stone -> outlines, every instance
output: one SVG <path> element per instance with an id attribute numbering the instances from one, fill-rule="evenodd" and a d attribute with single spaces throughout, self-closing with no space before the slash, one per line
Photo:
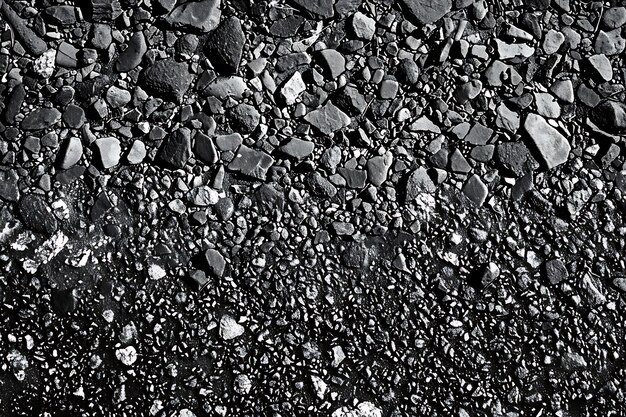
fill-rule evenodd
<path id="1" fill-rule="evenodd" d="M 620 133 L 626 131 L 626 105 L 625 103 L 612 100 L 608 100 L 603 102 L 593 109 L 589 114 L 590 120 L 599 127 L 605 131 L 612 133 Z"/>
<path id="2" fill-rule="evenodd" d="M 56 218 L 48 206 L 43 196 L 35 194 L 29 194 L 24 196 L 19 200 L 18 207 L 18 212 L 25 226 L 32 231 L 44 234 L 51 235 L 57 231 L 58 227 L 58 223 Z"/>
<path id="3" fill-rule="evenodd" d="M 67 42 L 61 42 L 58 47 L 57 52 L 55 57 L 55 61 L 56 65 L 65 68 L 73 69 L 78 67 L 78 59 L 79 49 Z"/>
<path id="4" fill-rule="evenodd" d="M 170 27 L 184 31 L 191 31 L 207 33 L 215 29 L 219 24 L 221 16 L 221 0 L 202 0 L 200 1 L 189 1 L 181 4 L 174 8 L 164 20 Z"/>
<path id="5" fill-rule="evenodd" d="M 189 88 L 194 77 L 189 71 L 187 63 L 177 62 L 171 58 L 167 58 L 156 62 L 150 66 L 143 70 L 140 81 L 146 90 L 156 95 L 169 100 L 180 102 Z"/>
<path id="6" fill-rule="evenodd" d="M 224 273 L 225 269 L 226 263 L 224 258 L 220 252 L 214 249 L 209 249 L 205 251 L 204 256 L 209 272 L 213 275 L 217 277 L 222 277 Z"/>
<path id="7" fill-rule="evenodd" d="M 222 22 L 209 36 L 205 44 L 205 53 L 213 65 L 217 72 L 223 75 L 230 75 L 236 73 L 239 67 L 245 42 L 245 37 L 242 29 L 241 22 L 237 17 L 229 17 Z"/>
<path id="8" fill-rule="evenodd" d="M 235 152 L 243 142 L 242 136 L 238 133 L 232 133 L 234 134 L 223 135 L 219 135 L 216 139 L 216 143 L 218 147 L 221 151 L 228 151 Z"/>
<path id="9" fill-rule="evenodd" d="M 11 27 L 15 36 L 26 51 L 35 57 L 39 57 L 46 52 L 48 48 L 46 42 L 37 35 L 27 24 L 13 9 L 7 2 L 0 1 L 0 8 L 7 22 Z"/>
<path id="10" fill-rule="evenodd" d="M 91 21 L 96 22 L 110 22 L 118 18 L 121 13 L 122 13 L 122 9 L 119 0 L 89 0 L 88 3 L 89 7 L 88 14 Z"/>
<path id="11" fill-rule="evenodd" d="M 304 17 L 299 15 L 290 15 L 281 18 L 277 20 L 270 26 L 269 30 L 270 34 L 277 37 L 286 38 L 294 36 L 298 31 L 304 22 Z"/>
<path id="12" fill-rule="evenodd" d="M 4 122 L 10 125 L 15 122 L 15 118 L 19 113 L 22 105 L 26 96 L 26 91 L 23 84 L 20 83 L 13 88 L 10 93 L 5 103 L 5 106 L 3 114 L 3 118 Z"/>
<path id="13" fill-rule="evenodd" d="M 222 100 L 231 97 L 237 100 L 243 98 L 243 95 L 247 88 L 246 84 L 243 78 L 235 76 L 229 76 L 225 77 L 218 77 L 213 81 L 204 89 L 203 94 L 206 96 L 212 96 Z"/>
<path id="14" fill-rule="evenodd" d="M 611 31 L 606 32 L 602 30 L 599 31 L 595 42 L 594 47 L 596 54 L 602 54 L 607 56 L 611 56 L 621 54 L 624 50 L 626 46 L 626 40 L 622 37 L 621 33 L 621 29 L 616 29 Z"/>
<path id="15" fill-rule="evenodd" d="M 328 78 L 334 80 L 338 78 L 345 70 L 345 66 L 346 62 L 344 56 L 340 53 L 334 49 L 324 49 L 318 53 L 319 63 L 327 77 Z"/>
<path id="16" fill-rule="evenodd" d="M 335 186 L 318 172 L 310 172 L 305 178 L 305 182 L 310 191 L 315 195 L 324 198 L 332 198 L 337 194 L 337 190 Z"/>
<path id="17" fill-rule="evenodd" d="M 499 142 L 496 149 L 496 154 L 498 162 L 502 165 L 504 173 L 510 173 L 517 177 L 521 177 L 530 172 L 535 170 L 540 166 L 532 156 L 529 149 L 523 142 L 519 141 L 519 142 Z"/>
<path id="18" fill-rule="evenodd" d="M 127 90 L 119 88 L 115 86 L 111 86 L 107 91 L 106 96 L 106 100 L 109 105 L 113 108 L 118 108 L 123 107 L 130 102 L 132 98 L 131 93 Z"/>
<path id="19" fill-rule="evenodd" d="M 401 60 L 397 67 L 396 72 L 396 77 L 399 82 L 405 85 L 414 85 L 419 81 L 420 71 L 419 67 L 413 59 L 406 58 Z"/>
<path id="20" fill-rule="evenodd" d="M 559 118 L 561 114 L 561 108 L 557 101 L 551 94 L 547 93 L 535 92 L 534 94 L 537 113 L 542 116 L 548 118 Z"/>
<path id="21" fill-rule="evenodd" d="M 194 138 L 194 153 L 198 159 L 208 165 L 211 165 L 217 163 L 219 159 L 219 156 L 212 139 L 208 136 L 201 132 L 197 132 Z M 231 150 L 236 150 L 236 146 L 235 148 Z"/>
<path id="22" fill-rule="evenodd" d="M 520 126 L 521 119 L 519 113 L 512 110 L 505 104 L 501 103 L 496 110 L 496 127 L 507 130 L 512 133 L 516 133 Z"/>
<path id="23" fill-rule="evenodd" d="M 120 159 L 121 155 L 121 149 L 120 142 L 117 138 L 111 137 L 105 137 L 103 138 L 97 139 L 94 143 L 97 155 L 98 155 L 99 159 L 100 166 L 105 169 L 108 169 L 114 167 L 119 164 Z"/>
<path id="24" fill-rule="evenodd" d="M 537 158 L 547 169 L 551 169 L 567 161 L 571 147 L 566 138 L 558 131 L 553 127 L 540 115 L 531 113 L 526 118 L 524 124 L 524 128 L 530 139 L 534 149 L 536 153 Z"/>
<path id="25" fill-rule="evenodd" d="M 613 71 L 611 63 L 609 59 L 605 55 L 601 54 L 591 55 L 587 60 L 590 68 L 597 77 L 602 80 L 607 82 L 612 80 L 613 76 Z"/>
<path id="26" fill-rule="evenodd" d="M 562 368 L 569 372 L 580 371 L 584 369 L 588 366 L 586 361 L 580 354 L 569 351 L 564 353 L 561 357 L 561 364 Z"/>
<path id="27" fill-rule="evenodd" d="M 369 159 L 366 164 L 366 170 L 368 175 L 368 179 L 371 184 L 378 187 L 384 183 L 387 179 L 388 173 L 391 166 L 393 162 L 393 155 L 391 152 L 387 152 L 381 156 L 375 156 Z"/>
<path id="28" fill-rule="evenodd" d="M 473 145 L 484 145 L 488 143 L 492 136 L 494 131 L 480 123 L 475 123 L 468 132 L 463 139 L 467 142 Z"/>
<path id="29" fill-rule="evenodd" d="M 421 116 L 409 126 L 409 129 L 416 132 L 423 131 L 435 133 L 441 133 L 441 129 L 436 125 L 432 121 L 428 116 Z"/>
<path id="30" fill-rule="evenodd" d="M 565 36 L 561 32 L 551 29 L 545 34 L 542 47 L 544 51 L 547 55 L 552 55 L 558 51 L 565 40 Z"/>
<path id="31" fill-rule="evenodd" d="M 520 43 L 510 44 L 498 39 L 495 40 L 497 54 L 500 60 L 505 61 L 522 58 L 520 59 L 528 58 L 535 53 L 535 48 L 532 47 L 526 44 Z"/>
<path id="32" fill-rule="evenodd" d="M 280 95 L 286 105 L 290 105 L 295 104 L 297 100 L 304 91 L 306 91 L 306 86 L 299 71 L 295 71 L 291 77 L 284 83 L 280 90 Z"/>
<path id="33" fill-rule="evenodd" d="M 314 15 L 327 19 L 333 17 L 334 13 L 333 4 L 333 0 L 294 0 L 293 2 L 301 9 L 309 12 Z"/>
<path id="34" fill-rule="evenodd" d="M 401 3 L 411 16 L 418 22 L 423 25 L 434 23 L 446 15 L 452 8 L 452 0 L 401 0 Z"/>
<path id="35" fill-rule="evenodd" d="M 117 72 L 127 72 L 132 70 L 140 64 L 147 50 L 147 46 L 144 34 L 140 31 L 136 31 L 130 38 L 126 48 L 118 57 L 115 64 L 115 68 Z"/>
<path id="36" fill-rule="evenodd" d="M 482 206 L 487 197 L 488 193 L 487 186 L 483 182 L 478 175 L 474 174 L 467 181 L 463 187 L 462 191 L 468 198 L 478 206 Z"/>
<path id="37" fill-rule="evenodd" d="M 381 82 L 379 92 L 381 99 L 394 99 L 398 92 L 399 87 L 398 82 L 394 79 L 387 78 Z"/>
<path id="38" fill-rule="evenodd" d="M 347 85 L 339 94 L 336 99 L 336 102 L 339 107 L 348 113 L 354 115 L 359 115 L 363 113 L 366 109 L 368 104 L 364 96 L 355 86 L 351 85 Z"/>
<path id="39" fill-rule="evenodd" d="M 75 24 L 77 19 L 77 10 L 75 7 L 66 5 L 59 5 L 55 6 L 51 6 L 46 8 L 43 13 L 53 24 L 63 27 L 71 26 Z"/>
<path id="40" fill-rule="evenodd" d="M 113 40 L 112 37 L 112 29 L 108 24 L 97 23 L 92 25 L 90 33 L 89 44 L 96 49 L 105 50 L 110 46 Z"/>
<path id="41" fill-rule="evenodd" d="M 233 171 L 239 172 L 244 175 L 255 178 L 262 181 L 265 181 L 268 169 L 273 165 L 274 159 L 263 151 L 258 151 L 250 148 L 244 145 L 241 145 L 238 150 L 237 154 L 227 167 Z"/>
<path id="42" fill-rule="evenodd" d="M 543 272 L 545 279 L 547 279 L 550 284 L 555 285 L 565 280 L 569 277 L 569 273 L 562 261 L 558 259 L 552 259 L 544 264 Z"/>
<path id="43" fill-rule="evenodd" d="M 217 191 L 208 186 L 204 185 L 191 189 L 187 194 L 187 201 L 192 204 L 196 206 L 204 207 L 211 206 L 215 205 L 219 200 L 219 195 Z M 223 257 L 222 259 L 222 273 L 223 271 Z"/>
<path id="44" fill-rule="evenodd" d="M 221 317 L 219 325 L 219 334 L 222 339 L 227 340 L 231 340 L 240 337 L 245 331 L 244 327 L 237 323 L 237 321 L 231 316 L 226 314 Z"/>
<path id="45" fill-rule="evenodd" d="M 233 129 L 246 134 L 253 132 L 259 124 L 260 118 L 260 113 L 256 108 L 248 104 L 241 103 L 231 108 L 227 111 L 227 115 L 230 121 L 231 126 Z"/>
<path id="46" fill-rule="evenodd" d="M 337 172 L 345 179 L 346 185 L 348 188 L 357 189 L 361 189 L 365 186 L 367 178 L 367 172 L 363 170 L 341 167 L 337 168 Z"/>
<path id="47" fill-rule="evenodd" d="M 163 163 L 170 168 L 179 169 L 184 168 L 191 155 L 191 133 L 189 129 L 185 127 L 181 127 L 166 137 L 157 154 L 157 160 Z"/>
<path id="48" fill-rule="evenodd" d="M 409 176 L 406 183 L 405 197 L 407 202 L 410 202 L 416 199 L 419 195 L 424 193 L 431 194 L 435 193 L 436 187 L 425 167 L 419 167 L 412 172 Z"/>
<path id="49" fill-rule="evenodd" d="M 131 146 L 126 157 L 129 164 L 134 165 L 139 164 L 144 161 L 147 154 L 147 150 L 144 142 L 136 138 Z"/>
<path id="50" fill-rule="evenodd" d="M 20 197 L 20 192 L 18 186 L 18 180 L 19 178 L 16 171 L 12 169 L 7 170 L 0 170 L 0 199 L 11 202 L 16 202 Z M 2 237 L 2 230 L 0 230 L 0 241 Z"/>
<path id="51" fill-rule="evenodd" d="M 346 127 L 351 123 L 350 117 L 343 112 L 332 103 L 329 100 L 324 106 L 307 114 L 305 120 L 324 135 L 332 135 L 333 133 Z"/>
<path id="52" fill-rule="evenodd" d="M 310 141 L 297 138 L 291 138 L 287 143 L 283 145 L 279 148 L 281 152 L 288 156 L 297 160 L 302 160 L 309 156 L 313 152 L 315 147 L 314 143 Z"/>
<path id="53" fill-rule="evenodd" d="M 376 23 L 374 19 L 360 12 L 356 12 L 352 17 L 351 21 L 351 25 L 352 31 L 354 35 L 357 39 L 361 39 L 366 41 L 370 41 L 373 37 L 375 33 L 376 27 Z"/>
<path id="54" fill-rule="evenodd" d="M 64 111 L 62 117 L 63 121 L 71 128 L 75 129 L 79 128 L 84 124 L 86 120 L 84 111 L 82 107 L 73 104 L 69 104 Z"/>
<path id="55" fill-rule="evenodd" d="M 56 108 L 39 108 L 27 113 L 21 124 L 21 128 L 25 130 L 40 130 L 48 128 L 56 124 L 61 118 L 61 114 Z"/>
<path id="56" fill-rule="evenodd" d="M 567 103 L 574 103 L 574 95 L 573 82 L 569 79 L 565 80 L 557 80 L 551 85 L 550 90 L 557 98 Z"/>
<path id="57" fill-rule="evenodd" d="M 622 27 L 626 22 L 626 7 L 611 7 L 604 10 L 601 21 L 603 26 L 608 29 L 616 29 Z"/>
<path id="58" fill-rule="evenodd" d="M 83 146 L 80 138 L 76 137 L 71 137 L 65 140 L 63 145 L 58 156 L 59 166 L 60 168 L 65 170 L 71 168 L 79 162 L 83 155 Z"/>
<path id="59" fill-rule="evenodd" d="M 463 84 L 457 88 L 454 94 L 455 100 L 460 104 L 464 104 L 468 101 L 472 100 L 478 96 L 481 92 L 483 87 L 481 80 L 472 80 Z"/>

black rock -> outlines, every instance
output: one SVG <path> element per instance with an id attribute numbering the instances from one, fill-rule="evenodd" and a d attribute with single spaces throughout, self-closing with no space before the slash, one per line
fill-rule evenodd
<path id="1" fill-rule="evenodd" d="M 218 160 L 219 156 L 212 139 L 208 136 L 198 131 L 194 138 L 194 153 L 198 159 L 209 165 L 216 163 Z"/>
<path id="2" fill-rule="evenodd" d="M 437 21 L 447 14 L 452 8 L 452 0 L 401 0 L 401 2 L 410 15 L 418 22 L 424 25 L 433 23 Z"/>
<path id="3" fill-rule="evenodd" d="M 334 15 L 333 2 L 332 0 L 292 0 L 296 5 L 302 9 L 307 11 L 316 16 L 324 18 L 329 18 Z"/>
<path id="4" fill-rule="evenodd" d="M 22 197 L 18 204 L 18 211 L 21 218 L 26 227 L 36 232 L 50 235 L 56 232 L 58 228 L 58 223 L 56 218 L 48 206 L 43 196 L 35 194 L 29 194 Z"/>
<path id="5" fill-rule="evenodd" d="M 178 62 L 170 58 L 158 61 L 143 71 L 139 79 L 146 90 L 156 95 L 172 101 L 181 102 L 183 97 L 189 88 L 193 79 L 193 75 L 189 71 L 187 64 Z"/>
<path id="6" fill-rule="evenodd" d="M 23 102 L 26 96 L 26 92 L 23 84 L 16 85 L 8 96 L 4 110 L 3 117 L 4 122 L 10 125 L 14 123 L 15 119 L 21 108 Z"/>
<path id="7" fill-rule="evenodd" d="M 554 285 L 559 283 L 569 277 L 569 273 L 567 269 L 561 260 L 557 259 L 553 259 L 544 263 L 543 269 L 544 277 L 548 280 L 550 284 Z"/>
<path id="8" fill-rule="evenodd" d="M 75 7 L 66 5 L 59 5 L 57 6 L 52 6 L 45 9 L 43 14 L 51 20 L 55 24 L 63 27 L 70 26 L 74 25 L 76 22 L 77 12 Z"/>
<path id="9" fill-rule="evenodd" d="M 76 105 L 70 104 L 66 108 L 62 116 L 63 121 L 71 128 L 78 128 L 82 126 L 85 122 L 85 114 L 84 110 L 80 107 Z"/>
<path id="10" fill-rule="evenodd" d="M 337 194 L 337 190 L 335 186 L 318 172 L 311 172 L 305 177 L 305 182 L 311 192 L 316 195 L 320 197 L 327 198 L 332 198 Z"/>
<path id="11" fill-rule="evenodd" d="M 297 15 L 291 15 L 282 18 L 276 21 L 270 26 L 269 31 L 272 35 L 285 38 L 290 37 L 295 35 L 300 27 L 304 21 L 304 17 Z"/>
<path id="12" fill-rule="evenodd" d="M 17 14 L 7 2 L 0 2 L 1 10 L 6 20 L 13 30 L 17 38 L 27 51 L 33 56 L 38 57 L 44 53 L 48 48 L 46 42 L 37 35 L 27 24 L 22 18 L 17 15 Z"/>
<path id="13" fill-rule="evenodd" d="M 626 104 L 617 101 L 609 100 L 599 105 L 588 114 L 592 122 L 605 131 L 613 133 L 619 133 L 626 130 Z"/>
<path id="14" fill-rule="evenodd" d="M 396 72 L 396 77 L 399 82 L 406 85 L 414 85 L 419 81 L 420 71 L 419 67 L 415 61 L 411 59 L 406 58 L 401 60 L 397 67 Z"/>
<path id="15" fill-rule="evenodd" d="M 18 185 L 18 177 L 17 173 L 13 170 L 0 170 L 0 199 L 7 201 L 14 202 L 18 200 L 20 196 Z"/>
<path id="16" fill-rule="evenodd" d="M 139 31 L 133 34 L 130 39 L 126 48 L 119 56 L 115 64 L 115 68 L 117 72 L 127 72 L 137 67 L 140 63 L 147 50 L 147 46 L 143 32 Z"/>
<path id="17" fill-rule="evenodd" d="M 229 118 L 232 127 L 239 132 L 244 133 L 252 133 L 258 125 L 260 120 L 260 114 L 256 108 L 247 104 L 238 104 L 238 105 L 228 110 L 227 114 Z"/>
<path id="18" fill-rule="evenodd" d="M 236 73 L 239 67 L 245 42 L 245 36 L 243 32 L 240 20 L 236 17 L 230 17 L 222 22 L 210 35 L 205 45 L 205 53 L 217 71 L 223 75 L 230 75 Z"/>
<path id="19" fill-rule="evenodd" d="M 503 142 L 498 144 L 496 150 L 497 159 L 507 173 L 511 173 L 517 177 L 521 177 L 528 173 L 533 171 L 539 168 L 539 164 L 533 157 L 530 151 L 523 141 L 516 142 Z"/>
<path id="20" fill-rule="evenodd" d="M 119 0 L 87 0 L 88 15 L 90 20 L 94 22 L 109 22 L 115 20 L 122 13 L 122 9 Z"/>
<path id="21" fill-rule="evenodd" d="M 184 168 L 191 154 L 191 133 L 189 129 L 183 127 L 178 129 L 166 137 L 157 155 L 157 160 L 174 169 L 180 169 Z"/>
<path id="22" fill-rule="evenodd" d="M 45 129 L 52 126 L 58 122 L 61 118 L 61 113 L 57 109 L 53 108 L 40 108 L 28 113 L 21 123 L 22 129 L 27 130 L 40 130 Z"/>

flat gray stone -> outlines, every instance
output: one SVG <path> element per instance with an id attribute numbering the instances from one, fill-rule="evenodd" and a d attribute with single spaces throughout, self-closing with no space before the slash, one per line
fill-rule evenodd
<path id="1" fill-rule="evenodd" d="M 530 113 L 527 117 L 524 123 L 524 128 L 528 135 L 537 154 L 537 159 L 549 169 L 551 169 L 567 161 L 571 147 L 566 138 L 543 118 L 539 115 Z"/>
<path id="2" fill-rule="evenodd" d="M 332 102 L 328 101 L 324 106 L 307 114 L 304 119 L 322 133 L 326 135 L 330 135 L 337 131 L 346 127 L 350 124 L 351 120 L 349 116 L 335 106 Z"/>
<path id="3" fill-rule="evenodd" d="M 169 15 L 165 18 L 165 22 L 171 27 L 175 29 L 179 29 L 185 31 L 191 31 L 207 33 L 215 29 L 219 24 L 221 16 L 221 0 L 203 0 L 201 1 L 189 1 L 182 4 L 173 9 Z"/>
<path id="4" fill-rule="evenodd" d="M 416 19 L 420 23 L 424 25 L 434 23 L 446 15 L 452 8 L 452 0 L 401 0 L 401 2 L 412 17 Z"/>

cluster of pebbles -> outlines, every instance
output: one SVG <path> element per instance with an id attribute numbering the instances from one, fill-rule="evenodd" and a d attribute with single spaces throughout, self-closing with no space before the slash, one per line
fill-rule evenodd
<path id="1" fill-rule="evenodd" d="M 625 413 L 626 365 L 623 360 L 626 226 L 625 95 L 626 2 L 569 0 L 177 0 L 0 0 L 0 313 L 0 414 L 20 416 L 258 416 L 325 415 L 336 417 L 591 415 L 617 416 Z"/>

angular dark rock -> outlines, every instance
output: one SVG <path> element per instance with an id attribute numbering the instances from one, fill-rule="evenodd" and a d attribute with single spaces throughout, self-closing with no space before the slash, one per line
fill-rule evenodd
<path id="1" fill-rule="evenodd" d="M 18 180 L 19 178 L 17 174 L 14 170 L 0 170 L 0 199 L 7 201 L 14 202 L 18 200 L 20 196 L 20 192 L 18 186 Z"/>
<path id="2" fill-rule="evenodd" d="M 311 13 L 312 14 L 326 19 L 334 16 L 333 1 L 331 0 L 292 0 L 298 7 Z"/>
<path id="3" fill-rule="evenodd" d="M 253 132 L 258 125 L 260 120 L 260 114 L 256 108 L 250 105 L 242 103 L 228 110 L 227 115 L 234 130 L 245 134 Z"/>
<path id="4" fill-rule="evenodd" d="M 322 133 L 326 135 L 330 135 L 339 130 L 348 126 L 351 122 L 350 117 L 337 108 L 333 103 L 329 101 L 322 107 L 309 113 L 305 116 L 305 120 Z"/>
<path id="5" fill-rule="evenodd" d="M 29 27 L 23 19 L 17 15 L 17 14 L 7 2 L 0 2 L 0 8 L 6 20 L 13 30 L 17 38 L 28 52 L 35 57 L 38 57 L 48 50 L 46 42 L 42 39 L 31 29 Z"/>
<path id="6" fill-rule="evenodd" d="M 134 33 L 131 37 L 125 50 L 119 55 L 115 64 L 115 68 L 117 72 L 127 72 L 137 67 L 141 62 L 147 50 L 147 46 L 144 34 L 140 31 Z"/>
<path id="7" fill-rule="evenodd" d="M 569 273 L 562 261 L 558 259 L 552 259 L 544 264 L 543 272 L 546 279 L 553 285 L 557 284 L 569 277 Z"/>
<path id="8" fill-rule="evenodd" d="M 4 109 L 3 118 L 4 122 L 10 125 L 14 123 L 15 119 L 20 110 L 26 96 L 26 92 L 23 84 L 17 84 L 13 89 L 9 95 Z"/>
<path id="9" fill-rule="evenodd" d="M 219 156 L 212 139 L 208 136 L 200 132 L 198 132 L 194 137 L 194 153 L 198 159 L 209 165 L 216 163 L 218 160 Z"/>
<path id="10" fill-rule="evenodd" d="M 183 127 L 178 129 L 166 137 L 157 155 L 157 160 L 174 169 L 180 169 L 184 168 L 191 154 L 191 133 L 189 129 Z"/>
<path id="11" fill-rule="evenodd" d="M 407 179 L 405 191 L 405 198 L 408 203 L 416 199 L 419 194 L 426 193 L 432 194 L 436 191 L 436 187 L 427 171 L 424 167 L 419 167 L 412 172 Z"/>
<path id="12" fill-rule="evenodd" d="M 626 130 L 626 105 L 625 103 L 612 100 L 608 100 L 595 107 L 589 114 L 591 121 L 599 127 L 604 130 L 611 133 L 619 133 Z"/>
<path id="13" fill-rule="evenodd" d="M 18 212 L 25 226 L 30 229 L 36 232 L 50 235 L 56 232 L 58 228 L 58 223 L 56 218 L 48 206 L 43 196 L 35 194 L 29 194 L 24 196 L 19 200 L 18 207 Z"/>
<path id="14" fill-rule="evenodd" d="M 193 75 L 189 72 L 188 65 L 184 63 L 177 62 L 169 58 L 168 59 L 160 60 L 143 70 L 140 80 L 147 91 L 151 92 L 156 95 L 172 101 L 181 102 L 183 97 L 189 88 L 193 79 Z"/>
<path id="15" fill-rule="evenodd" d="M 102 23 L 106 22 L 110 22 L 118 18 L 122 11 L 122 9 L 119 0 L 89 0 L 85 2 L 88 3 L 88 15 L 90 20 L 94 22 L 98 22 Z"/>
<path id="16" fill-rule="evenodd" d="M 335 186 L 318 172 L 310 172 L 305 178 L 305 182 L 311 192 L 316 195 L 320 197 L 327 198 L 332 198 L 337 194 L 337 190 Z"/>
<path id="17" fill-rule="evenodd" d="M 315 147 L 314 143 L 310 141 L 297 138 L 291 138 L 288 142 L 280 147 L 279 150 L 288 156 L 298 160 L 304 159 L 308 156 L 313 152 Z"/>
<path id="18" fill-rule="evenodd" d="M 224 75 L 230 75 L 237 72 L 241 60 L 245 39 L 240 20 L 236 17 L 229 17 L 221 22 L 221 24 L 210 34 L 208 39 L 205 44 L 205 53 L 217 71 Z"/>
<path id="19" fill-rule="evenodd" d="M 472 175 L 467 181 L 463 187 L 463 193 L 473 202 L 478 206 L 482 206 L 488 195 L 488 190 L 486 186 L 480 178 L 476 175 Z"/>
<path id="20" fill-rule="evenodd" d="M 61 113 L 57 109 L 53 108 L 39 108 L 27 113 L 26 117 L 22 120 L 21 125 L 22 129 L 27 130 L 40 130 L 48 128 L 52 126 L 58 122 L 61 118 Z"/>

